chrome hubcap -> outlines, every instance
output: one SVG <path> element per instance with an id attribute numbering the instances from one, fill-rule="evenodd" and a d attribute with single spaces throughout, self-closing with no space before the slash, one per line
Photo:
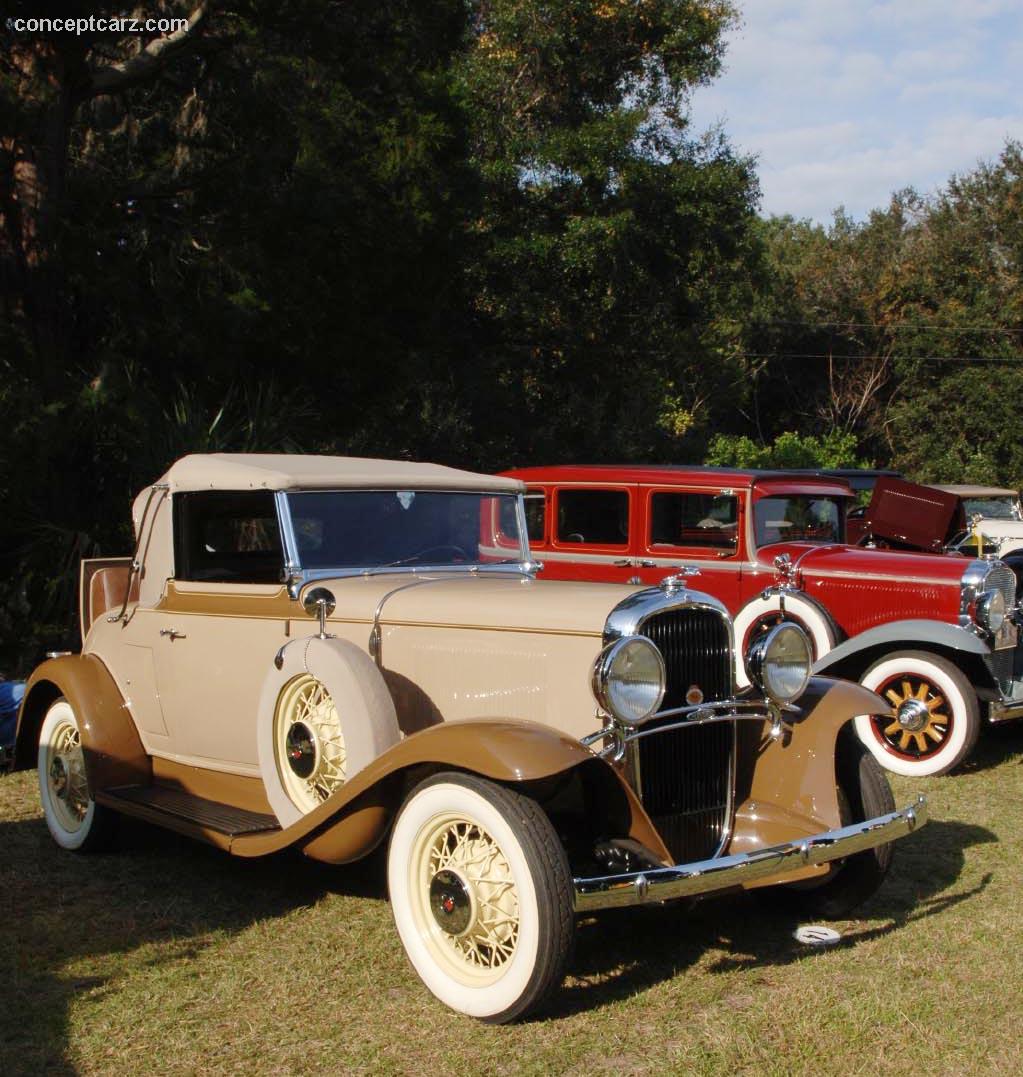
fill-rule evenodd
<path id="1" fill-rule="evenodd" d="M 908 699 L 899 705 L 897 712 L 897 717 L 900 727 L 909 732 L 920 732 L 929 724 L 931 713 L 926 703 L 919 699 Z"/>
<path id="2" fill-rule="evenodd" d="M 314 735 L 307 725 L 301 722 L 295 722 L 288 730 L 286 738 L 286 755 L 289 767 L 296 776 L 303 779 L 307 778 L 315 772 L 317 761 L 317 748 Z"/>
<path id="3" fill-rule="evenodd" d="M 430 887 L 430 906 L 437 924 L 448 934 L 456 937 L 464 934 L 473 920 L 473 909 L 470 891 L 461 877 L 453 871 L 443 870 L 435 875 Z"/>

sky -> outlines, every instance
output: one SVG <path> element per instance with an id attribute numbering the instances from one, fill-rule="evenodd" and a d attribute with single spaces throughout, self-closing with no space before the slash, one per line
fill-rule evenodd
<path id="1" fill-rule="evenodd" d="M 924 194 L 942 187 L 951 174 L 972 171 L 980 161 L 996 160 L 1008 137 L 1023 141 L 1023 0 L 735 0 L 742 11 L 742 26 L 728 35 L 724 71 L 716 81 L 692 94 L 693 122 L 700 131 L 720 121 L 734 148 L 757 156 L 764 214 L 788 214 L 827 223 L 840 205 L 856 220 L 887 204 L 892 192 L 909 186 Z"/>

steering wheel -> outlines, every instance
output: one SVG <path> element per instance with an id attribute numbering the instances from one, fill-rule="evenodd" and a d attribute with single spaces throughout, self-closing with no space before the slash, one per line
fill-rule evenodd
<path id="1" fill-rule="evenodd" d="M 390 567 L 418 562 L 430 555 L 441 553 L 449 553 L 456 559 L 466 561 L 470 560 L 468 552 L 458 544 L 440 544 L 425 548 L 405 558 L 390 563 Z"/>

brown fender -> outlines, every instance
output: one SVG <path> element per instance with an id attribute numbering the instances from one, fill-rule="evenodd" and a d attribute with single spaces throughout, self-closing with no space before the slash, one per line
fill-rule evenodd
<path id="1" fill-rule="evenodd" d="M 73 655 L 47 660 L 35 669 L 28 682 L 18 717 L 15 747 L 15 769 L 28 769 L 36 765 L 39 730 L 49 706 L 61 695 L 68 700 L 79 722 L 88 781 L 92 792 L 123 785 L 149 784 L 151 777 L 151 763 L 143 748 L 126 703 L 109 672 L 101 661 L 93 655 Z"/>
<path id="2" fill-rule="evenodd" d="M 383 753 L 326 801 L 290 827 L 275 833 L 238 836 L 229 846 L 233 855 L 260 856 L 297 843 L 310 858 L 341 864 L 366 854 L 381 840 L 405 792 L 404 774 L 413 768 L 427 767 L 468 771 L 499 782 L 518 783 L 536 782 L 586 765 L 588 780 L 613 793 L 617 788 L 626 832 L 665 859 L 668 853 L 635 796 L 610 765 L 597 758 L 579 742 L 548 727 L 532 722 L 492 719 L 443 723 L 413 734 Z"/>
<path id="3" fill-rule="evenodd" d="M 876 694 L 852 682 L 815 676 L 799 701 L 799 714 L 788 716 L 793 725 L 779 740 L 770 738 L 766 724 L 762 729 L 750 723 L 738 730 L 740 741 L 734 830 L 728 853 L 742 853 L 802 838 L 844 825 L 838 801 L 835 764 L 838 737 L 842 728 L 858 714 L 890 713 L 891 707 Z M 805 875 L 821 874 L 827 868 L 809 868 Z M 765 879 L 764 886 L 775 880 Z"/>

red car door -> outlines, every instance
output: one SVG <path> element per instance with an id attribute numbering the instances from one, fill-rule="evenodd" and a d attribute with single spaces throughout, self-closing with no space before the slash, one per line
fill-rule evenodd
<path id="1" fill-rule="evenodd" d="M 619 583 L 635 582 L 633 539 L 638 497 L 636 487 L 628 484 L 573 484 L 529 487 L 526 497 L 530 544 L 533 555 L 545 565 L 539 578 L 571 580 L 590 580 Z"/>
<path id="2" fill-rule="evenodd" d="M 685 565 L 698 568 L 700 574 L 692 579 L 692 587 L 718 598 L 733 614 L 739 606 L 743 516 L 743 501 L 739 491 L 694 487 L 641 487 L 639 500 L 641 512 L 636 531 L 639 537 L 639 550 L 636 558 L 638 574 L 643 583 L 655 584 Z"/>

